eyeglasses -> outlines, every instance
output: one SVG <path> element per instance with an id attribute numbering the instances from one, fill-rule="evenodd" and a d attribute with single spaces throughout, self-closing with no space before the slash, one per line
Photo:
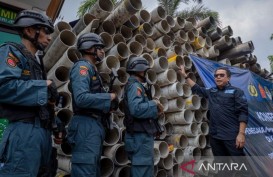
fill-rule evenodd
<path id="1" fill-rule="evenodd" d="M 95 49 L 100 50 L 104 49 L 103 48 L 102 46 L 95 46 Z"/>
<path id="2" fill-rule="evenodd" d="M 214 76 L 216 79 L 219 75 L 221 78 L 226 76 L 224 75 L 226 74 L 214 74 Z"/>
<path id="3" fill-rule="evenodd" d="M 48 29 L 50 28 L 45 27 L 42 27 L 39 29 L 43 29 L 45 33 L 45 34 L 50 35 L 52 32 Z"/>

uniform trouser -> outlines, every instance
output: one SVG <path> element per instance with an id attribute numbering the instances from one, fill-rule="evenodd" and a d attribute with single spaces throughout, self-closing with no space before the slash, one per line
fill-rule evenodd
<path id="1" fill-rule="evenodd" d="M 42 167 L 44 168 L 47 167 L 49 168 L 49 164 L 52 146 L 51 131 L 47 129 L 42 128 L 39 126 L 29 123 L 17 122 L 9 123 L 6 129 L 3 136 L 0 147 L 0 159 L 4 164 L 2 168 L 0 168 L 0 176 L 7 177 L 36 177 L 38 173 L 39 168 Z"/>
<path id="2" fill-rule="evenodd" d="M 126 133 L 125 136 L 125 148 L 128 154 L 129 159 L 130 159 L 132 164 L 131 169 L 131 177 L 153 177 L 154 175 L 154 164 L 153 153 L 154 139 L 153 135 L 149 135 L 145 133 L 134 133 L 133 135 Z"/>
<path id="3" fill-rule="evenodd" d="M 102 146 L 105 134 L 104 128 L 100 122 L 95 119 L 91 118 L 87 116 L 83 116 L 76 115 L 72 119 L 68 129 L 68 133 L 67 138 L 69 142 L 72 146 L 72 156 L 71 160 L 72 166 L 71 173 L 71 177 L 100 177 L 100 159 L 102 151 Z"/>
<path id="4" fill-rule="evenodd" d="M 236 149 L 236 139 L 232 140 L 221 140 L 210 137 L 210 143 L 212 150 L 213 154 L 215 157 L 215 161 L 221 163 L 226 163 L 229 165 L 233 162 L 238 164 L 240 167 L 243 163 L 245 165 L 247 170 L 243 169 L 240 171 L 224 170 L 220 170 L 217 175 L 217 176 L 222 177 L 239 176 L 244 177 L 248 177 L 255 176 L 255 174 L 253 173 L 249 163 L 248 163 L 247 159 L 243 150 L 243 148 L 238 149 L 237 147 Z"/>

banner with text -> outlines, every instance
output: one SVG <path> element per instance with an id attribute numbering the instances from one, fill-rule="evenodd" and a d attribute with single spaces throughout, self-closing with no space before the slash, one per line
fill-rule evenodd
<path id="1" fill-rule="evenodd" d="M 248 70 L 230 66 L 226 65 L 213 61 L 197 57 L 193 55 L 189 55 L 200 77 L 203 82 L 205 87 L 209 88 L 211 87 L 215 87 L 214 76 L 214 72 L 216 68 L 225 66 L 229 68 L 231 72 L 230 84 L 243 90 L 248 101 L 249 119 L 248 124 L 246 130 L 246 140 L 245 151 L 247 155 L 251 156 L 255 156 L 255 158 L 251 158 L 250 163 L 254 169 L 257 176 L 272 176 L 273 172 L 272 163 L 273 165 L 273 106 L 272 99 L 273 87 L 273 83 L 268 81 L 264 79 L 258 75 Z"/>

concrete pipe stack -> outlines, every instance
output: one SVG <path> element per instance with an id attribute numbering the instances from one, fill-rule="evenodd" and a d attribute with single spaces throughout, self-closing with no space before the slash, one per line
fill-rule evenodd
<path id="1" fill-rule="evenodd" d="M 75 61 L 81 58 L 81 54 L 76 49 L 75 44 L 79 35 L 88 32 L 94 32 L 100 35 L 106 44 L 105 51 L 105 58 L 97 66 L 106 88 L 110 81 L 111 68 L 117 69 L 118 77 L 114 84 L 113 88 L 118 94 L 120 105 L 118 111 L 110 117 L 115 124 L 113 129 L 107 133 L 104 143 L 104 150 L 101 159 L 102 176 L 126 177 L 130 175 L 130 162 L 124 148 L 124 136 L 125 128 L 123 123 L 124 117 L 122 98 L 124 88 L 129 76 L 125 68 L 129 58 L 135 56 L 143 56 L 149 63 L 151 68 L 148 72 L 147 79 L 152 85 L 152 94 L 154 98 L 158 98 L 164 106 L 165 115 L 159 118 L 159 122 L 165 130 L 160 137 L 155 140 L 154 147 L 154 176 L 172 176 L 176 177 L 184 175 L 180 167 L 182 163 L 194 160 L 198 163 L 211 162 L 212 156 L 211 150 L 208 145 L 208 104 L 207 100 L 191 93 L 190 87 L 185 83 L 185 79 L 178 70 L 180 65 L 184 65 L 187 73 L 192 80 L 197 81 L 199 77 L 188 55 L 191 54 L 226 64 L 249 69 L 258 74 L 267 75 L 266 70 L 262 70 L 257 62 L 256 56 L 251 54 L 254 49 L 252 41 L 242 43 L 240 37 L 234 38 L 231 27 L 219 28 L 212 17 L 199 21 L 194 18 L 184 19 L 167 15 L 164 9 L 160 5 L 150 12 L 142 8 L 142 0 L 123 0 L 115 9 L 111 0 L 98 0 L 88 13 L 81 18 L 73 28 L 67 23 L 62 21 L 56 24 L 53 40 L 45 55 L 45 67 L 48 72 L 48 78 L 54 80 L 57 84 L 62 100 L 57 105 L 56 113 L 67 126 L 73 114 L 71 93 L 69 89 L 69 71 Z M 68 175 L 71 168 L 71 154 L 65 154 L 59 146 L 55 145 L 58 149 L 59 175 Z M 203 175 L 215 174 L 210 171 Z"/>

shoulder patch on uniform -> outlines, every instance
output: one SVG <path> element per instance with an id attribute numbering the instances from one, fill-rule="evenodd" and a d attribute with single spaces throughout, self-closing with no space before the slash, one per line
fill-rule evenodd
<path id="1" fill-rule="evenodd" d="M 20 61 L 11 53 L 9 53 L 7 58 L 6 61 L 7 65 L 11 67 L 16 67 L 18 62 Z"/>
<path id="2" fill-rule="evenodd" d="M 79 71 L 80 75 L 85 76 L 88 74 L 88 68 L 85 66 L 80 66 L 80 70 Z"/>
<path id="3" fill-rule="evenodd" d="M 137 95 L 140 96 L 142 92 L 142 89 L 139 87 L 137 87 Z"/>

